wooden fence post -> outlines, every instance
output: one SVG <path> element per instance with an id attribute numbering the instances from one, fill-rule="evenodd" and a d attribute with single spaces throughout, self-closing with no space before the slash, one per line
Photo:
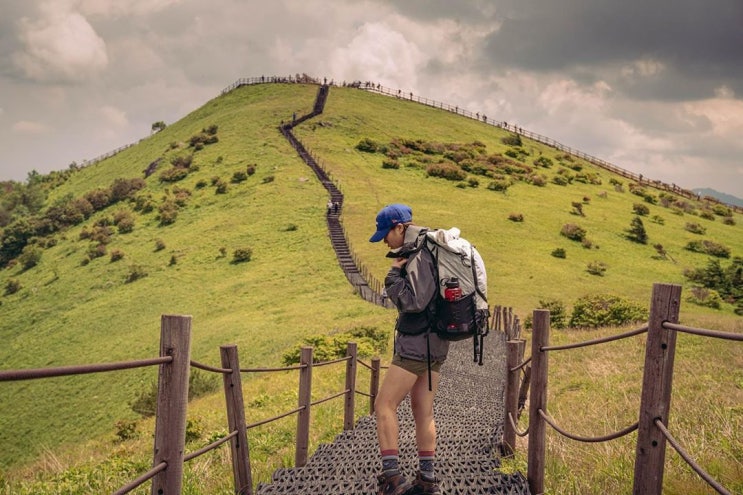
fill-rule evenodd
<path id="1" fill-rule="evenodd" d="M 655 424 L 657 418 L 667 427 L 669 414 L 676 340 L 676 331 L 662 328 L 663 322 L 677 323 L 680 307 L 681 285 L 654 284 L 649 318 L 642 392 L 641 396 L 633 489 L 634 495 L 660 495 L 662 490 L 665 456 L 665 437 Z"/>
<path id="2" fill-rule="evenodd" d="M 301 351 L 300 362 L 301 368 L 299 374 L 299 392 L 298 407 L 302 409 L 298 412 L 295 459 L 295 467 L 301 467 L 305 465 L 308 457 L 311 403 L 312 374 L 313 364 L 313 347 L 302 347 Z"/>
<path id="3" fill-rule="evenodd" d="M 534 495 L 540 495 L 544 493 L 545 458 L 546 450 L 545 438 L 546 434 L 546 423 L 540 414 L 540 410 L 546 412 L 547 408 L 548 360 L 547 352 L 541 349 L 549 344 L 550 318 L 550 311 L 538 309 L 533 311 L 533 325 L 531 359 L 532 370 L 531 379 L 529 422 L 528 458 L 527 476 L 530 493 Z"/>
<path id="4" fill-rule="evenodd" d="M 230 368 L 233 373 L 223 374 L 223 381 L 226 404 L 229 432 L 237 431 L 237 435 L 230 440 L 230 444 L 235 492 L 240 495 L 252 495 L 252 478 L 249 453 L 249 446 L 247 440 L 247 431 L 237 346 L 233 345 L 220 346 L 222 368 Z"/>
<path id="5" fill-rule="evenodd" d="M 501 448 L 504 457 L 510 457 L 515 453 L 516 431 L 508 418 L 509 412 L 512 416 L 515 424 L 518 420 L 517 414 L 518 406 L 519 382 L 521 370 L 511 371 L 520 364 L 524 352 L 525 344 L 525 340 L 511 340 L 506 343 L 507 347 L 506 379 L 505 413 L 503 441 Z"/>
<path id="6" fill-rule="evenodd" d="M 153 467 L 165 461 L 167 468 L 153 477 L 151 494 L 156 495 L 177 495 L 181 493 L 185 444 L 186 419 L 188 396 L 190 361 L 191 316 L 171 315 L 161 315 L 161 326 L 160 356 L 173 356 L 173 362 L 159 365 L 158 392 L 155 432 Z"/>
<path id="7" fill-rule="evenodd" d="M 379 357 L 374 357 L 371 361 L 371 370 L 370 389 L 370 393 L 369 414 L 373 415 L 375 411 L 375 401 L 378 394 L 379 387 L 380 373 L 381 365 Z"/>
<path id="8" fill-rule="evenodd" d="M 354 342 L 348 342 L 346 356 L 351 358 L 346 363 L 346 372 L 345 389 L 346 391 L 344 405 L 344 430 L 352 430 L 354 426 L 355 400 L 356 388 L 357 360 L 357 344 Z"/>

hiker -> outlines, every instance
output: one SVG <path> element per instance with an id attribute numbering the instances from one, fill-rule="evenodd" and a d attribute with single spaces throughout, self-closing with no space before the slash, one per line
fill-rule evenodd
<path id="1" fill-rule="evenodd" d="M 431 325 L 430 316 L 438 289 L 433 257 L 429 249 L 420 249 L 420 243 L 425 243 L 425 235 L 420 235 L 425 228 L 412 224 L 412 209 L 404 204 L 392 204 L 383 208 L 376 217 L 376 230 L 369 242 L 383 241 L 391 249 L 387 256 L 394 260 L 385 280 L 385 293 L 398 309 L 393 359 L 375 399 L 377 430 L 383 472 L 378 478 L 380 495 L 441 494 L 434 472 L 436 433 L 433 411 L 433 403 L 438 385 L 441 366 L 448 354 L 449 342 L 438 337 L 435 332 L 427 332 Z M 397 408 L 408 393 L 415 422 L 416 438 L 420 470 L 412 483 L 404 478 L 400 469 Z M 429 349 L 430 353 L 430 383 L 428 369 Z"/>
<path id="2" fill-rule="evenodd" d="M 330 215 L 332 211 L 333 207 L 333 204 L 332 200 L 328 200 L 326 207 L 327 209 L 327 215 Z"/>
<path id="3" fill-rule="evenodd" d="M 333 202 L 333 213 L 336 214 L 337 214 L 340 206 L 340 204 L 338 201 L 334 201 L 336 202 Z"/>

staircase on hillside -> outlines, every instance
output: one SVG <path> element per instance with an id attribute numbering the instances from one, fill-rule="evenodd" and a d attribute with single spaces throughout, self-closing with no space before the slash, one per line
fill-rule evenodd
<path id="1" fill-rule="evenodd" d="M 436 470 L 444 494 L 451 495 L 468 495 L 491 494 L 523 495 L 529 493 L 526 479 L 521 474 L 509 475 L 498 472 L 500 464 L 497 445 L 501 438 L 504 412 L 505 342 L 504 334 L 493 332 L 488 339 L 488 354 L 482 367 L 472 362 L 472 344 L 470 340 L 453 343 L 447 360 L 442 368 L 440 385 L 434 404 L 437 433 Z M 343 432 L 330 444 L 321 444 L 304 467 L 276 470 L 270 483 L 259 484 L 256 495 L 301 494 L 348 495 L 374 495 L 377 489 L 376 477 L 381 468 L 374 418 L 367 416 L 360 419 L 353 430 Z M 414 478 L 417 468 L 417 457 L 414 423 L 408 398 L 397 411 L 400 424 L 400 451 L 403 474 L 410 479 Z"/>
<path id="2" fill-rule="evenodd" d="M 280 130 L 306 164 L 311 168 L 329 193 L 331 202 L 339 204 L 338 212 L 328 212 L 327 217 L 328 228 L 331 242 L 341 267 L 349 281 L 363 299 L 378 305 L 385 305 L 382 295 L 372 289 L 354 261 L 340 221 L 340 212 L 343 206 L 343 193 L 338 189 L 325 172 L 292 132 L 292 128 L 300 123 L 305 121 L 322 113 L 329 93 L 329 86 L 323 84 L 319 89 L 312 112 L 294 120 L 289 124 L 281 124 Z"/>

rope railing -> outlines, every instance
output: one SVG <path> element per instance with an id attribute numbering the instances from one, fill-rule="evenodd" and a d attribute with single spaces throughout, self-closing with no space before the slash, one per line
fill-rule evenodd
<path id="1" fill-rule="evenodd" d="M 233 372 L 233 370 L 224 368 L 215 367 L 192 360 L 190 362 L 190 366 L 206 371 L 208 371 L 220 374 L 229 374 Z"/>
<path id="2" fill-rule="evenodd" d="M 700 477 L 706 481 L 708 485 L 716 490 L 720 495 L 733 495 L 715 480 L 703 469 L 695 461 L 680 445 L 674 437 L 673 437 L 660 419 L 656 419 L 654 423 L 671 445 L 686 462 Z"/>
<path id="3" fill-rule="evenodd" d="M 306 406 L 302 406 L 289 411 L 270 418 L 251 423 L 246 426 L 247 429 L 252 429 L 284 418 L 305 410 L 306 410 Z"/>
<path id="4" fill-rule="evenodd" d="M 668 322 L 663 322 L 662 324 L 663 328 L 670 329 L 685 333 L 714 338 L 736 341 L 743 341 L 743 334 L 739 334 L 727 332 L 723 332 L 706 329 L 694 328 Z"/>
<path id="5" fill-rule="evenodd" d="M 558 346 L 546 346 L 540 349 L 540 351 L 551 351 L 575 349 L 615 341 L 635 336 L 644 333 L 648 332 L 648 326 L 646 325 L 637 329 L 627 332 L 608 337 L 595 339 L 578 343 Z"/>
<path id="6" fill-rule="evenodd" d="M 705 337 L 743 341 L 742 334 L 678 325 L 680 306 L 681 285 L 654 284 L 651 300 L 651 310 L 647 325 L 624 333 L 574 344 L 549 346 L 549 310 L 534 310 L 531 357 L 518 366 L 519 354 L 523 355 L 523 341 L 508 341 L 507 388 L 506 392 L 507 416 L 502 445 L 510 455 L 516 437 L 526 433 L 518 431 L 512 404 L 515 404 L 515 389 L 518 385 L 518 373 L 530 359 L 533 365 L 529 368 L 533 382 L 530 395 L 529 419 L 528 473 L 527 477 L 531 493 L 544 493 L 545 448 L 545 424 L 563 436 L 579 442 L 598 443 L 616 439 L 638 430 L 633 488 L 633 495 L 660 495 L 662 490 L 666 440 L 701 478 L 720 494 L 729 495 L 729 491 L 702 469 L 669 433 L 667 428 L 670 404 L 676 337 L 677 331 Z M 547 358 L 549 351 L 575 349 L 625 339 L 647 332 L 644 372 L 639 421 L 619 431 L 596 437 L 578 436 L 560 427 L 547 411 Z"/>
<path id="7" fill-rule="evenodd" d="M 7 381 L 15 381 L 87 374 L 123 370 L 169 363 L 173 361 L 172 355 L 155 358 L 129 361 L 97 364 L 76 365 L 57 367 L 29 369 L 9 370 L 0 371 L 0 382 Z"/>
<path id="8" fill-rule="evenodd" d="M 238 431 L 236 430 L 229 434 L 195 451 L 184 456 L 184 463 L 204 454 L 205 453 L 215 449 L 238 435 Z"/>
<path id="9" fill-rule="evenodd" d="M 523 431 L 519 431 L 513 416 L 511 412 L 509 411 L 508 413 L 508 417 L 510 424 L 513 429 L 515 434 L 520 437 L 524 437 L 528 435 L 529 434 L 529 430 L 528 428 L 522 432 Z"/>
<path id="10" fill-rule="evenodd" d="M 113 495 L 122 495 L 128 493 L 136 488 L 141 485 L 150 480 L 160 473 L 164 472 L 168 466 L 166 462 L 161 462 L 145 473 L 136 478 L 126 485 L 113 492 Z"/>
<path id="11" fill-rule="evenodd" d="M 637 422 L 617 432 L 603 436 L 597 437 L 583 437 L 568 433 L 567 431 L 559 427 L 551 416 L 540 408 L 539 410 L 540 415 L 555 431 L 568 438 L 577 441 L 587 443 L 596 443 L 608 441 L 622 437 L 636 430 L 637 430 L 639 423 Z"/>

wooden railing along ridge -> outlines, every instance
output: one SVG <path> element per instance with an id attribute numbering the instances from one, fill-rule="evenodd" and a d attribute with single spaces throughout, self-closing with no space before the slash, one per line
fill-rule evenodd
<path id="1" fill-rule="evenodd" d="M 185 315 L 161 315 L 160 357 L 117 362 L 45 368 L 0 370 L 0 382 L 7 382 L 116 371 L 159 365 L 157 403 L 155 421 L 153 467 L 115 491 L 114 495 L 124 495 L 151 480 L 153 495 L 179 495 L 183 486 L 184 464 L 229 442 L 235 494 L 250 495 L 254 493 L 247 431 L 293 415 L 297 417 L 295 444 L 295 467 L 301 467 L 307 463 L 311 428 L 311 408 L 341 397 L 344 402 L 343 431 L 353 430 L 356 410 L 356 395 L 368 398 L 368 410 L 370 415 L 374 413 L 374 403 L 379 387 L 381 370 L 386 368 L 378 357 L 371 358 L 369 364 L 358 358 L 356 342 L 347 343 L 345 357 L 328 361 L 314 362 L 312 346 L 301 347 L 300 363 L 294 366 L 241 368 L 236 344 L 220 346 L 221 368 L 192 360 L 190 356 L 192 317 Z M 186 453 L 185 448 L 189 378 L 191 367 L 222 375 L 229 433 L 196 451 Z M 241 374 L 284 372 L 297 370 L 299 375 L 297 408 L 248 424 L 246 418 Z M 316 368 L 345 363 L 345 384 L 343 390 L 323 398 L 312 400 L 313 370 Z M 510 307 L 495 306 L 489 325 L 492 330 L 512 334 L 520 332 L 520 322 Z M 356 385 L 359 366 L 370 373 L 369 392 L 360 391 Z"/>
<path id="2" fill-rule="evenodd" d="M 743 207 L 726 203 L 716 198 L 709 196 L 702 197 L 692 191 L 680 187 L 674 184 L 668 184 L 658 180 L 651 180 L 642 175 L 631 172 L 607 161 L 561 143 L 548 137 L 516 125 L 490 118 L 483 114 L 431 99 L 398 89 L 394 89 L 370 82 L 357 82 L 336 84 L 333 80 L 329 81 L 325 77 L 323 80 L 303 74 L 288 76 L 264 76 L 239 78 L 222 90 L 218 97 L 242 86 L 262 84 L 285 84 L 289 83 L 326 85 L 335 86 L 352 87 L 392 97 L 413 101 L 421 104 L 450 112 L 510 131 L 585 160 L 593 164 L 641 184 L 661 190 L 668 191 L 689 199 L 702 200 L 712 203 L 724 205 L 739 213 L 743 213 Z M 83 167 L 88 166 L 109 158 L 147 138 L 147 136 L 133 143 L 125 145 L 89 160 L 85 160 L 79 165 Z"/>
<path id="3" fill-rule="evenodd" d="M 743 342 L 743 334 L 688 327 L 678 324 L 680 307 L 681 285 L 654 284 L 648 323 L 640 328 L 615 336 L 562 346 L 549 346 L 550 316 L 549 310 L 535 310 L 533 314 L 533 328 L 530 358 L 523 360 L 525 341 L 514 335 L 507 343 L 506 417 L 502 447 L 506 454 L 513 453 L 516 436 L 528 436 L 527 477 L 531 493 L 538 494 L 545 493 L 544 478 L 546 462 L 545 428 L 549 426 L 562 435 L 578 442 L 606 442 L 638 430 L 634 471 L 633 495 L 660 495 L 662 491 L 666 446 L 666 440 L 693 470 L 713 489 L 721 495 L 732 495 L 729 491 L 703 469 L 669 432 L 669 418 L 676 339 L 678 332 L 725 340 Z M 638 421 L 613 434 L 590 438 L 574 435 L 560 428 L 549 414 L 547 406 L 548 364 L 548 353 L 595 345 L 627 338 L 647 332 L 643 381 Z M 519 432 L 516 423 L 530 381 L 528 431 Z M 520 383 L 520 373 L 525 381 Z"/>

